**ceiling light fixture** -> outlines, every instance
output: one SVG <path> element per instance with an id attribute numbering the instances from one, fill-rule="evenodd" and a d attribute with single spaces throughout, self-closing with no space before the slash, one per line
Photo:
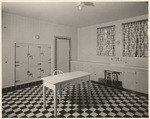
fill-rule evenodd
<path id="1" fill-rule="evenodd" d="M 83 2 L 80 2 L 78 6 L 78 9 L 81 10 L 82 10 L 82 9 L 84 6 Z"/>
<path id="2" fill-rule="evenodd" d="M 78 6 L 77 6 L 79 10 L 82 10 L 84 6 L 95 6 L 93 2 L 79 2 Z"/>

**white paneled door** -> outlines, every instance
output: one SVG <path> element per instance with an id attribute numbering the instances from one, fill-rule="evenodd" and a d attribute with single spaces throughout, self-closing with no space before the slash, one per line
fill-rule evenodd
<path id="1" fill-rule="evenodd" d="M 41 77 L 44 77 L 52 75 L 51 74 L 51 63 L 49 62 L 41 62 L 41 70 L 40 68 L 41 72 Z"/>
<path id="2" fill-rule="evenodd" d="M 18 44 L 20 43 L 16 44 L 16 63 L 27 63 L 28 61 L 28 55 L 29 57 L 28 48 L 28 44 Z"/>
<path id="3" fill-rule="evenodd" d="M 23 82 L 29 82 L 31 81 L 40 79 L 42 77 L 49 76 L 51 73 L 51 49 L 50 45 L 46 44 L 32 44 L 16 43 L 15 46 L 15 85 L 17 85 Z"/>
<path id="4" fill-rule="evenodd" d="M 36 65 L 38 66 L 35 66 L 29 67 L 29 80 L 33 80 L 38 79 L 41 77 L 40 72 L 40 66 Z"/>
<path id="5" fill-rule="evenodd" d="M 15 74 L 16 78 L 16 83 L 21 81 L 25 81 L 28 80 L 30 72 L 29 72 L 28 68 L 28 64 L 26 63 L 18 63 L 20 64 L 16 64 L 16 76 Z"/>
<path id="6" fill-rule="evenodd" d="M 59 39 L 56 39 L 56 69 L 59 70 L 63 71 L 65 74 L 65 72 L 69 72 L 70 70 L 70 39 L 61 38 L 57 38 Z"/>
<path id="7" fill-rule="evenodd" d="M 29 53 L 28 57 L 29 61 L 29 66 L 35 66 L 39 64 L 40 62 L 40 49 L 38 45 L 37 45 L 31 44 L 33 45 L 29 45 L 29 52 L 28 55 Z"/>
<path id="8" fill-rule="evenodd" d="M 41 54 L 40 52 L 41 58 L 42 63 L 43 61 L 46 62 L 51 61 L 51 47 L 50 46 L 42 45 L 41 46 Z"/>

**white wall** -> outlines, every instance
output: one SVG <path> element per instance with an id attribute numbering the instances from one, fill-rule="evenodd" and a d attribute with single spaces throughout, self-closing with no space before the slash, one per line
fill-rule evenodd
<path id="1" fill-rule="evenodd" d="M 82 61 L 97 62 L 107 64 L 107 63 L 114 64 L 125 65 L 129 65 L 143 67 L 148 67 L 148 58 L 142 58 L 126 57 L 122 57 L 123 55 L 122 56 L 123 51 L 122 46 L 123 46 L 122 41 L 123 37 L 122 28 L 122 23 L 130 22 L 135 21 L 141 20 L 144 19 L 148 19 L 148 15 L 142 15 L 144 16 L 140 16 L 126 19 L 115 21 L 114 21 L 107 23 L 99 24 L 86 27 L 79 28 L 78 31 L 78 61 Z M 97 28 L 102 27 L 108 26 L 111 25 L 116 25 L 115 38 L 116 41 L 120 41 L 120 44 L 115 44 L 116 54 L 117 55 L 113 57 L 99 56 L 97 54 Z M 116 61 L 116 58 L 119 57 L 121 61 Z"/>
<path id="2" fill-rule="evenodd" d="M 54 38 L 54 36 L 62 36 L 71 37 L 71 51 L 72 57 L 71 55 L 71 60 L 77 60 L 77 29 L 75 28 L 70 27 L 61 25 L 55 24 L 45 21 L 43 21 L 31 18 L 20 16 L 13 14 L 3 12 L 2 15 L 2 62 L 3 60 L 2 67 L 2 85 L 3 89 L 5 87 L 14 86 L 15 82 L 14 77 L 15 72 L 14 71 L 15 67 L 14 64 L 15 66 L 14 60 L 15 62 L 15 43 L 26 43 L 45 44 L 51 44 L 53 48 Z M 40 35 L 40 39 L 36 39 L 34 38 L 35 34 L 36 34 Z M 7 60 L 7 64 L 6 62 Z"/>

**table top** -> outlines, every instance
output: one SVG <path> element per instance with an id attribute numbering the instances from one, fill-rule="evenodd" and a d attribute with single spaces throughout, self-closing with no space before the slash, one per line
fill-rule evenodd
<path id="1" fill-rule="evenodd" d="M 51 76 L 41 78 L 42 80 L 52 84 L 55 84 L 67 81 L 72 79 L 81 78 L 82 77 L 91 75 L 91 74 L 87 72 L 77 71 L 73 71 L 75 72 L 70 72 L 57 75 L 53 75 Z"/>

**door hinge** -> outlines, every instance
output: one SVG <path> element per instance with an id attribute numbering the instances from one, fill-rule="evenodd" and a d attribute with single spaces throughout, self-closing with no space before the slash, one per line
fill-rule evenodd
<path id="1" fill-rule="evenodd" d="M 16 47 L 21 47 L 17 45 L 16 45 Z"/>
<path id="2" fill-rule="evenodd" d="M 20 61 L 16 61 L 16 63 L 20 63 Z"/>
<path id="3" fill-rule="evenodd" d="M 38 63 L 38 65 L 41 65 L 41 63 Z"/>
<path id="4" fill-rule="evenodd" d="M 15 82 L 20 82 L 20 80 L 15 80 Z"/>
<path id="5" fill-rule="evenodd" d="M 15 67 L 19 66 L 21 65 L 15 65 Z"/>
<path id="6" fill-rule="evenodd" d="M 40 54 L 44 56 L 44 53 L 40 53 Z"/>

